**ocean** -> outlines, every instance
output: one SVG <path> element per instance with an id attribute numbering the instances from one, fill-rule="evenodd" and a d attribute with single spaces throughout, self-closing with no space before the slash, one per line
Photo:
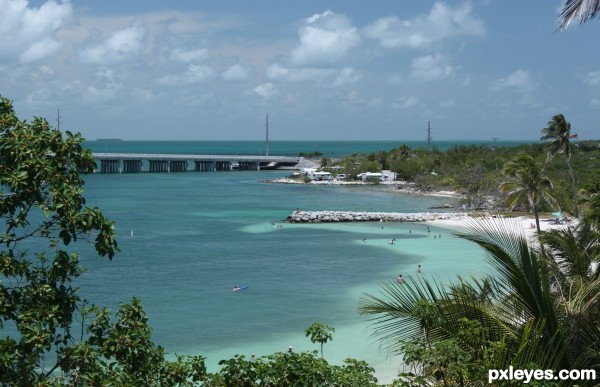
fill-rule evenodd
<path id="1" fill-rule="evenodd" d="M 284 219 L 296 209 L 309 210 L 386 211 L 401 212 L 440 212 L 430 208 L 455 203 L 452 199 L 398 194 L 387 186 L 286 185 L 269 183 L 265 180 L 288 175 L 291 171 L 229 171 L 209 172 L 114 174 L 93 174 L 85 177 L 87 205 L 100 207 L 108 218 L 114 220 L 121 252 L 111 261 L 95 256 L 84 247 L 82 261 L 87 271 L 78 281 L 82 295 L 90 302 L 116 310 L 120 302 L 128 302 L 134 297 L 141 299 L 153 328 L 153 340 L 172 355 L 204 355 L 210 371 L 218 371 L 218 360 L 231 358 L 236 354 L 263 356 L 292 347 L 297 351 L 319 350 L 319 346 L 305 337 L 304 330 L 314 322 L 322 322 L 335 328 L 332 340 L 324 345 L 324 358 L 335 365 L 350 357 L 368 361 L 381 381 L 389 382 L 399 370 L 402 361 L 380 348 L 367 317 L 358 315 L 357 305 L 365 293 L 378 294 L 380 283 L 393 280 L 398 274 L 413 275 L 418 264 L 423 266 L 423 274 L 446 282 L 460 275 L 483 273 L 485 269 L 483 253 L 475 245 L 454 236 L 453 231 L 433 225 L 429 234 L 426 225 L 412 223 L 288 224 Z M 97 141 L 85 143 L 92 150 L 101 152 L 242 154 L 260 151 L 261 142 L 161 142 Z M 287 142 L 270 144 L 270 155 L 318 151 L 330 156 L 393 149 L 399 142 Z M 247 285 L 244 291 L 231 292 L 235 285 Z"/>

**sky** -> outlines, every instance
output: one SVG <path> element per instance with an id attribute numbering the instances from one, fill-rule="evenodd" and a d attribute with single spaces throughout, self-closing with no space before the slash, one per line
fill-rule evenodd
<path id="1" fill-rule="evenodd" d="M 410 141 L 426 139 L 429 122 L 433 140 L 539 140 L 542 130 L 555 114 L 563 114 L 580 139 L 600 139 L 600 52 L 595 44 L 600 31 L 599 19 L 557 32 L 561 0 L 494 0 L 460 1 L 395 0 L 211 1 L 177 0 L 57 1 L 0 0 L 0 95 L 12 99 L 18 118 L 44 117 L 55 127 L 81 133 L 86 139 L 117 138 L 128 140 L 264 140 L 269 115 L 269 140 L 355 140 Z"/>

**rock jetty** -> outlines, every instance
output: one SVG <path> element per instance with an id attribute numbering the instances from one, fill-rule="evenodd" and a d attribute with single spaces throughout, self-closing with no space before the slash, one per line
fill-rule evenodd
<path id="1" fill-rule="evenodd" d="M 288 216 L 287 220 L 291 223 L 307 223 L 342 222 L 420 222 L 438 220 L 444 220 L 464 218 L 468 214 L 464 213 L 407 213 L 385 212 L 362 212 L 340 211 L 294 211 L 292 215 Z"/>

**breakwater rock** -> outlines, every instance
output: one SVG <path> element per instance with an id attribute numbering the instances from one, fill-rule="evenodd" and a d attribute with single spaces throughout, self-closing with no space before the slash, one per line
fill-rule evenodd
<path id="1" fill-rule="evenodd" d="M 459 219 L 468 215 L 465 213 L 407 213 L 385 212 L 362 212 L 340 211 L 294 211 L 292 215 L 288 216 L 287 220 L 291 223 L 310 223 L 333 222 L 421 222 L 437 220 Z"/>

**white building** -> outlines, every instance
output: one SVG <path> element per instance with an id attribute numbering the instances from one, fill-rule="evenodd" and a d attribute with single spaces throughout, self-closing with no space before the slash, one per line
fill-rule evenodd
<path id="1" fill-rule="evenodd" d="M 357 175 L 357 178 L 361 180 L 366 181 L 370 179 L 378 179 L 383 182 L 384 181 L 392 181 L 396 180 L 396 173 L 389 170 L 384 170 L 381 172 L 374 173 L 370 172 L 364 172 Z"/>
<path id="2" fill-rule="evenodd" d="M 325 180 L 332 180 L 332 176 L 330 172 L 320 171 L 318 169 L 314 168 L 304 168 L 303 170 L 302 168 L 302 173 L 305 177 L 306 176 L 312 180 L 322 181 Z"/>

